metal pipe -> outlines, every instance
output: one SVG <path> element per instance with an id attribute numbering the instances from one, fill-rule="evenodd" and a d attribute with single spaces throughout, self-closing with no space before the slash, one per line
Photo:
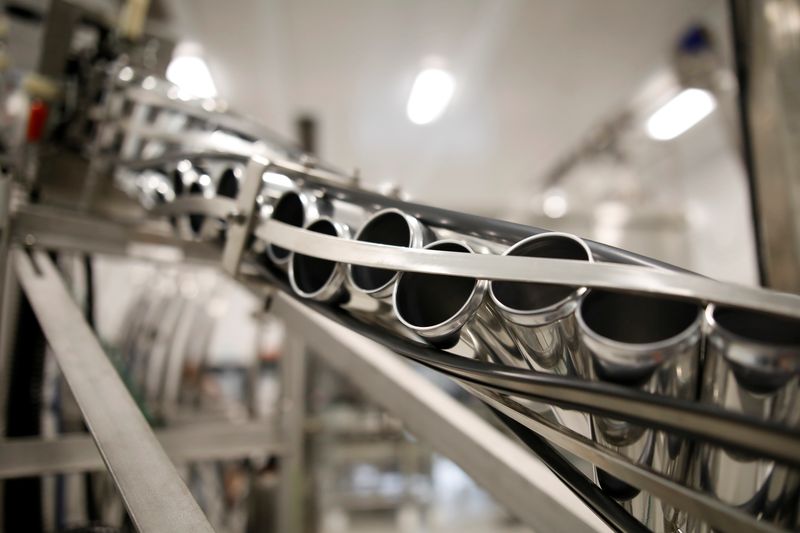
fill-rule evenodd
<path id="1" fill-rule="evenodd" d="M 602 291 L 593 291 L 585 297 L 576 314 L 582 358 L 586 361 L 590 379 L 636 388 L 651 394 L 690 400 L 696 398 L 702 335 L 702 309 L 696 304 L 659 298 Z M 690 440 L 615 419 L 592 415 L 592 438 L 602 445 L 614 450 L 635 463 L 646 466 L 668 478 L 682 483 L 686 482 L 690 456 Z M 600 486 L 618 499 L 635 516 L 652 529 L 673 531 L 685 527 L 686 515 L 598 469 L 597 475 Z"/>
<path id="2" fill-rule="evenodd" d="M 350 297 L 345 286 L 348 271 L 344 264 L 312 257 L 292 252 L 289 262 L 289 277 L 290 283 L 296 294 L 304 298 L 308 298 L 318 301 L 338 304 L 346 302 Z M 322 217 L 305 226 L 305 230 L 343 238 L 349 238 L 350 232 L 348 227 L 335 221 L 329 217 Z"/>
<path id="3" fill-rule="evenodd" d="M 700 402 L 797 429 L 800 428 L 800 392 L 798 388 L 800 369 L 800 321 L 741 309 L 709 305 L 704 313 L 707 332 L 706 351 Z M 800 492 L 800 471 L 780 463 L 731 451 L 702 442 L 697 448 L 693 458 L 691 486 L 708 492 L 728 504 L 786 528 L 791 528 L 798 512 L 797 503 Z M 689 531 L 710 531 L 698 517 L 691 517 Z"/>

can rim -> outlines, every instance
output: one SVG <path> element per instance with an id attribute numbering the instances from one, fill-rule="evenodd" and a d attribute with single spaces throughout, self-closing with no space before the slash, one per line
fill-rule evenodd
<path id="1" fill-rule="evenodd" d="M 430 326 L 419 326 L 412 324 L 405 319 L 399 311 L 398 302 L 398 290 L 394 291 L 392 303 L 395 317 L 406 327 L 426 338 L 431 337 L 437 338 L 451 335 L 463 327 L 480 306 L 485 297 L 488 286 L 488 280 L 474 279 L 474 285 L 469 295 L 457 311 L 444 320 Z M 441 239 L 424 246 L 424 250 L 445 244 L 456 244 L 464 247 L 467 253 L 477 253 L 466 241 L 458 239 Z M 399 287 L 404 275 L 414 273 L 400 272 L 395 287 Z"/>

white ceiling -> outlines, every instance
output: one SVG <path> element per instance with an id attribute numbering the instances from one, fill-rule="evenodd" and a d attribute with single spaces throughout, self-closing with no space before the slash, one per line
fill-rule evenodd
<path id="1" fill-rule="evenodd" d="M 319 120 L 319 156 L 342 168 L 358 167 L 365 181 L 397 183 L 414 198 L 445 207 L 497 215 L 534 192 L 536 179 L 595 124 L 626 103 L 644 80 L 667 65 L 676 37 L 691 23 L 702 19 L 723 0 L 603 0 L 469 0 L 448 2 L 368 0 L 169 0 L 180 35 L 203 43 L 209 66 L 220 93 L 238 110 L 254 116 L 285 135 L 293 136 L 293 120 L 301 113 L 311 113 Z M 457 88 L 452 105 L 438 122 L 424 126 L 411 125 L 404 112 L 413 78 L 431 55 L 440 58 L 456 78 Z"/>

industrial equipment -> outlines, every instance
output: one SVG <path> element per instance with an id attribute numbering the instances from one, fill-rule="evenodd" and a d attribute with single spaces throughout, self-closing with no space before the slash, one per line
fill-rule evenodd
<path id="1" fill-rule="evenodd" d="M 549 513 L 531 499 L 547 502 L 549 489 L 530 477 L 530 460 L 520 459 L 500 435 L 397 361 L 402 357 L 444 374 L 486 405 L 606 526 L 618 531 L 781 531 L 800 527 L 800 297 L 792 294 L 716 281 L 655 260 L 576 236 L 412 203 L 362 187 L 357 177 L 336 171 L 210 100 L 187 98 L 168 82 L 134 64 L 111 60 L 102 66 L 105 87 L 97 104 L 76 111 L 87 123 L 90 157 L 78 200 L 70 208 L 55 208 L 52 201 L 36 201 L 34 190 L 53 200 L 46 176 L 24 164 L 9 167 L 5 183 L 4 257 L 5 280 L 17 279 L 55 355 L 134 523 L 142 530 L 199 531 L 212 529 L 169 460 L 189 451 L 169 447 L 169 435 L 153 434 L 73 301 L 47 251 L 60 249 L 154 257 L 158 248 L 177 250 L 180 261 L 215 265 L 263 299 L 301 335 L 303 341 L 286 355 L 283 379 L 298 386 L 306 347 L 363 382 L 367 391 L 439 448 L 451 446 L 458 460 L 527 523 L 535 527 L 574 526 L 576 530 L 603 527 L 591 518 L 559 516 L 557 503 Z M 158 403 L 176 395 L 177 370 L 154 334 L 150 345 L 135 345 L 135 335 L 120 361 L 145 377 L 158 357 L 167 378 L 146 381 L 145 399 Z M 137 219 L 102 218 L 85 208 L 111 182 L 142 206 Z M 193 305 L 175 295 L 151 295 L 129 327 L 148 328 L 147 320 L 179 322 L 178 307 Z M 297 481 L 298 456 L 282 461 L 287 499 Z M 287 432 L 281 445 L 290 450 L 300 422 L 285 419 L 275 432 Z M 284 515 L 281 531 L 297 530 L 302 511 Z M 229 435 L 257 430 L 250 421 L 245 428 L 228 427 Z M 202 331 L 201 318 L 184 327 Z M 506 485 L 490 478 L 509 474 Z M 154 489 L 142 491 L 142 477 Z M 5 281 L 5 299 L 13 288 Z"/>

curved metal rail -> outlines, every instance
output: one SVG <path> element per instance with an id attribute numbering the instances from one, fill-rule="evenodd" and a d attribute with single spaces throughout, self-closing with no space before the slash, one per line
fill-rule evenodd
<path id="1" fill-rule="evenodd" d="M 700 276 L 639 266 L 514 256 L 502 256 L 486 254 L 468 254 L 396 247 L 338 238 L 308 231 L 273 220 L 267 220 L 256 227 L 255 234 L 269 242 L 304 255 L 346 263 L 395 270 L 468 277 L 483 279 L 582 286 L 658 295 L 748 308 L 800 319 L 800 296 L 714 280 Z"/>

